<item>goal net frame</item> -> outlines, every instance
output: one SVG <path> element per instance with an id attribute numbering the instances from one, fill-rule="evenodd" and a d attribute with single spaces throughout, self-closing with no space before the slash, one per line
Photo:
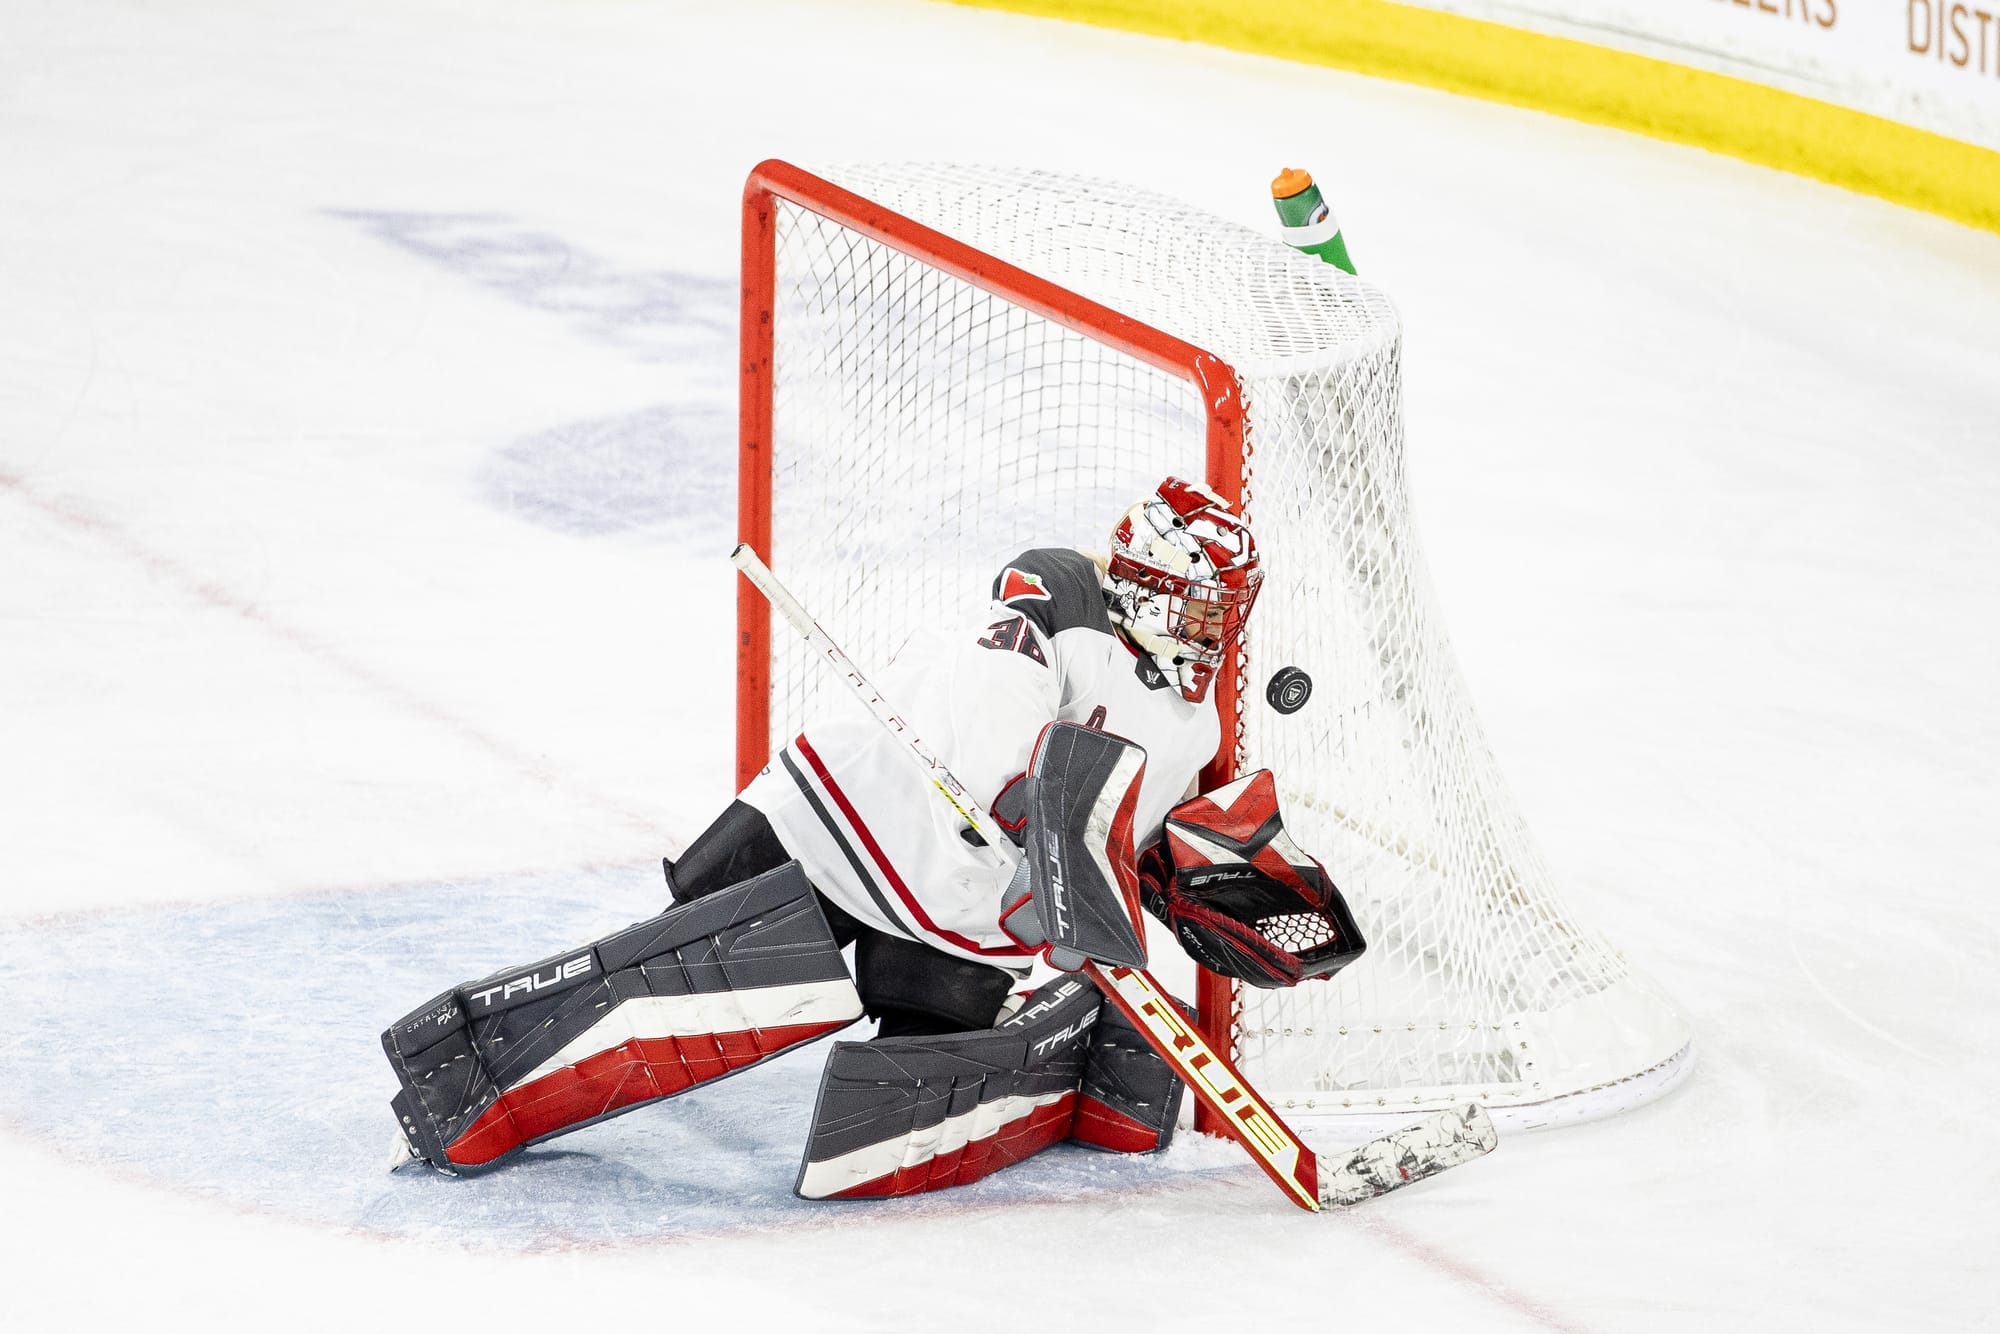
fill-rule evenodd
<path id="1" fill-rule="evenodd" d="M 1222 356 L 799 167 L 772 159 L 755 167 L 745 183 L 742 206 L 738 535 L 785 577 L 785 538 L 773 529 L 781 219 L 786 209 L 827 221 L 869 245 L 885 248 L 1188 385 L 1203 417 L 1206 483 L 1233 504 L 1242 505 L 1253 462 L 1243 385 L 1236 366 Z M 744 580 L 738 585 L 736 779 L 740 790 L 770 761 L 773 742 L 773 617 L 761 595 Z M 1691 1049 L 1684 1040 L 1677 1051 L 1638 1070 L 1609 1070 L 1600 1085 L 1557 1095 L 1566 1106 L 1494 1108 L 1503 1123 L 1537 1125 L 1607 1114 L 1656 1095 L 1685 1074 Z M 1216 678 L 1215 697 L 1223 726 L 1218 751 L 1201 773 L 1204 790 L 1232 780 L 1244 761 L 1250 658 L 1244 647 Z M 1238 996 L 1232 981 L 1201 970 L 1195 998 L 1204 1035 L 1222 1050 L 1240 1053 Z M 1636 1001 L 1618 992 L 1580 1021 L 1572 1017 L 1557 1025 L 1563 1039 L 1581 1044 L 1624 1027 L 1637 1029 L 1654 1022 L 1643 1010 L 1664 997 L 1651 990 Z M 1430 1087 L 1414 1100 L 1334 1098 L 1278 1103 L 1287 1116 L 1395 1117 L 1436 1102 L 1441 1090 Z M 1399 838 L 1383 842 L 1392 854 L 1414 863 L 1434 855 Z M 1554 1033 L 1529 1023 L 1519 1047 L 1554 1041 Z M 1571 930 L 1559 904 L 1552 912 L 1562 930 Z M 1259 523 L 1253 494 L 1249 511 L 1253 527 Z M 1329 865 L 1337 883 L 1343 867 Z"/>

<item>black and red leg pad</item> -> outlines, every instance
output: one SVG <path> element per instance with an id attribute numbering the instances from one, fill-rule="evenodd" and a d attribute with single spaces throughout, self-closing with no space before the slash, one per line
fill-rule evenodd
<path id="1" fill-rule="evenodd" d="M 968 1184 L 1066 1139 L 1118 1151 L 1143 1152 L 1165 1147 L 1173 1132 L 1184 1086 L 1087 980 L 1066 976 L 1047 983 L 996 1028 L 948 1035 L 837 1043 L 828 1057 L 796 1192 L 808 1199 L 889 1198 Z"/>
<path id="2" fill-rule="evenodd" d="M 381 1040 L 402 1088 L 391 1104 L 414 1151 L 434 1167 L 457 1174 L 499 1167 L 527 1145 L 712 1081 L 844 1027 L 861 1015 L 861 1002 L 812 888 L 795 862 L 738 885 L 694 900 L 593 944 L 455 988 L 388 1028 Z"/>

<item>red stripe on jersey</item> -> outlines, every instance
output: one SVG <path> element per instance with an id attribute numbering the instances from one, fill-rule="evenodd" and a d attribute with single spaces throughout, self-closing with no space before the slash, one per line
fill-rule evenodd
<path id="1" fill-rule="evenodd" d="M 808 763 L 853 828 L 884 877 L 923 930 L 963 950 L 983 956 L 1017 959 L 1032 958 L 1029 953 L 1015 947 L 989 947 L 980 945 L 966 937 L 941 928 L 932 920 L 901 878 L 852 804 L 801 733 L 794 741 L 794 747 Z"/>

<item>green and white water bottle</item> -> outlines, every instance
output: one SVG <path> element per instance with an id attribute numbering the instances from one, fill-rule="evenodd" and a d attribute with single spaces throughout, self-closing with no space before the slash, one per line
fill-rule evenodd
<path id="1" fill-rule="evenodd" d="M 1284 240 L 1293 247 L 1354 275 L 1356 270 L 1349 256 L 1337 221 L 1310 174 L 1302 169 L 1286 168 L 1272 182 L 1273 201 L 1281 223 Z"/>

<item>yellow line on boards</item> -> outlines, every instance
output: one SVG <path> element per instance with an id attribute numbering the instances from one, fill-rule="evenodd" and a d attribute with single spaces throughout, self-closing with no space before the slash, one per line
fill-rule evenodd
<path id="1" fill-rule="evenodd" d="M 1884 119 L 1733 77 L 1580 42 L 1383 0 L 952 0 L 958 3 L 1185 40 L 1423 85 L 1687 144 L 1822 181 L 2000 234 L 2000 153 Z"/>

